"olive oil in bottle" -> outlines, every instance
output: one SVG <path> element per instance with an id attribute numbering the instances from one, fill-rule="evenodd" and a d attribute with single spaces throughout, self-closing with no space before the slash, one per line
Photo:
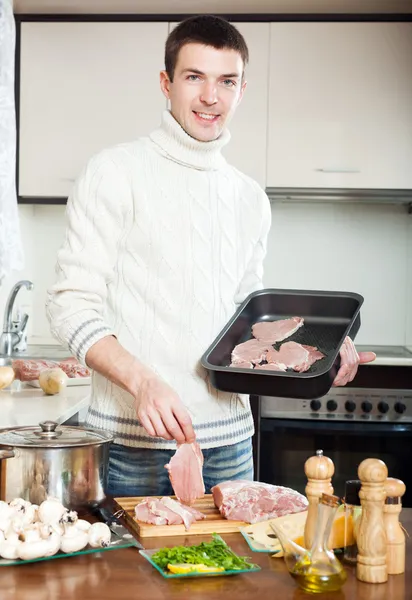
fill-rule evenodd
<path id="1" fill-rule="evenodd" d="M 334 517 L 340 502 L 338 497 L 322 493 L 322 497 L 319 503 L 315 536 L 311 550 L 304 554 L 291 571 L 291 574 L 302 589 L 311 593 L 318 593 L 334 591 L 338 591 L 346 581 L 347 577 L 346 573 L 340 562 L 335 556 L 333 551 L 327 546 Z"/>

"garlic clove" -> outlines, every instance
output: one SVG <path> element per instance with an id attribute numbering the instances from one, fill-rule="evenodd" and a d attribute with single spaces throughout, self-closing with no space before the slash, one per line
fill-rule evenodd
<path id="1" fill-rule="evenodd" d="M 60 548 L 62 552 L 66 553 L 70 553 L 77 552 L 81 550 L 88 544 L 89 538 L 88 533 L 84 531 L 78 529 L 74 526 L 71 526 L 61 538 Z"/>
<path id="2" fill-rule="evenodd" d="M 102 523 L 93 523 L 88 532 L 89 542 L 90 546 L 94 548 L 102 547 L 106 547 L 110 544 L 111 540 L 111 532 L 109 528 L 106 524 Z"/>

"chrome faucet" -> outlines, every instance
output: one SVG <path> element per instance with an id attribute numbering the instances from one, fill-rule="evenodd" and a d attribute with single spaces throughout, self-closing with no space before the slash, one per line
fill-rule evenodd
<path id="1" fill-rule="evenodd" d="M 4 316 L 3 331 L 0 337 L 0 354 L 10 356 L 17 348 L 24 351 L 27 347 L 27 330 L 28 314 L 20 315 L 17 320 L 13 320 L 14 305 L 16 297 L 20 289 L 24 286 L 29 290 L 33 290 L 33 283 L 28 280 L 21 280 L 14 285 L 8 297 L 5 308 Z"/>

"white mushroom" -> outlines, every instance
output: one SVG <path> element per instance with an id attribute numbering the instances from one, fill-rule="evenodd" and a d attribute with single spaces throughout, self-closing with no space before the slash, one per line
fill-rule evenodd
<path id="1" fill-rule="evenodd" d="M 0 501 L 0 530 L 4 531 L 8 529 L 9 528 L 11 519 L 14 513 L 14 509 L 13 508 L 9 506 L 9 504 L 3 501 Z"/>
<path id="2" fill-rule="evenodd" d="M 17 549 L 17 553 L 19 558 L 23 560 L 30 560 L 44 557 L 49 548 L 48 540 L 44 540 L 39 537 L 39 539 L 34 541 L 29 541 L 21 542 Z"/>
<path id="3" fill-rule="evenodd" d="M 80 530 L 74 525 L 69 527 L 61 538 L 60 548 L 62 552 L 66 553 L 70 553 L 77 552 L 81 550 L 88 544 L 89 538 L 88 533 L 84 531 Z"/>
<path id="4" fill-rule="evenodd" d="M 48 539 L 46 540 L 47 544 L 47 550 L 45 556 L 52 556 L 56 554 L 60 549 L 61 542 L 61 538 L 57 533 L 53 532 L 52 532 Z"/>
<path id="5" fill-rule="evenodd" d="M 91 524 L 87 521 L 82 519 L 78 519 L 75 525 L 77 529 L 84 531 L 89 531 Z"/>
<path id="6" fill-rule="evenodd" d="M 58 523 L 63 516 L 68 511 L 58 499 L 49 497 L 49 498 L 41 503 L 38 509 L 38 516 L 41 522 L 52 525 Z"/>
<path id="7" fill-rule="evenodd" d="M 88 532 L 88 537 L 90 546 L 94 548 L 102 547 L 106 547 L 110 544 L 111 540 L 111 532 L 109 528 L 106 524 L 102 523 L 93 523 Z"/>
<path id="8" fill-rule="evenodd" d="M 9 559 L 13 560 L 18 558 L 18 550 L 22 542 L 18 540 L 17 533 L 15 536 L 10 539 L 6 539 L 0 543 L 0 555 L 2 558 Z"/>
<path id="9" fill-rule="evenodd" d="M 25 527 L 19 534 L 19 540 L 23 542 L 27 542 L 29 543 L 42 540 L 44 538 L 41 534 L 41 523 L 34 523 L 29 526 Z"/>

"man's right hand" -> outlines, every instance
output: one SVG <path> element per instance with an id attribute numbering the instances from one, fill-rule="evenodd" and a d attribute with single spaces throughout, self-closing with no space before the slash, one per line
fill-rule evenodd
<path id="1" fill-rule="evenodd" d="M 192 443 L 195 439 L 195 434 L 189 412 L 173 389 L 150 369 L 143 364 L 122 347 L 116 338 L 112 336 L 106 336 L 94 344 L 86 354 L 86 363 L 92 369 L 100 373 L 108 379 L 130 393 L 135 399 L 138 419 L 149 435 L 163 438 L 169 440 L 175 439 L 179 443 Z"/>
<path id="2" fill-rule="evenodd" d="M 167 383 L 154 374 L 150 374 L 142 378 L 136 398 L 136 406 L 138 418 L 141 424 L 151 436 L 163 438 L 169 440 L 175 439 L 179 443 L 190 443 L 195 441 L 195 434 L 189 413 L 177 394 Z"/>

